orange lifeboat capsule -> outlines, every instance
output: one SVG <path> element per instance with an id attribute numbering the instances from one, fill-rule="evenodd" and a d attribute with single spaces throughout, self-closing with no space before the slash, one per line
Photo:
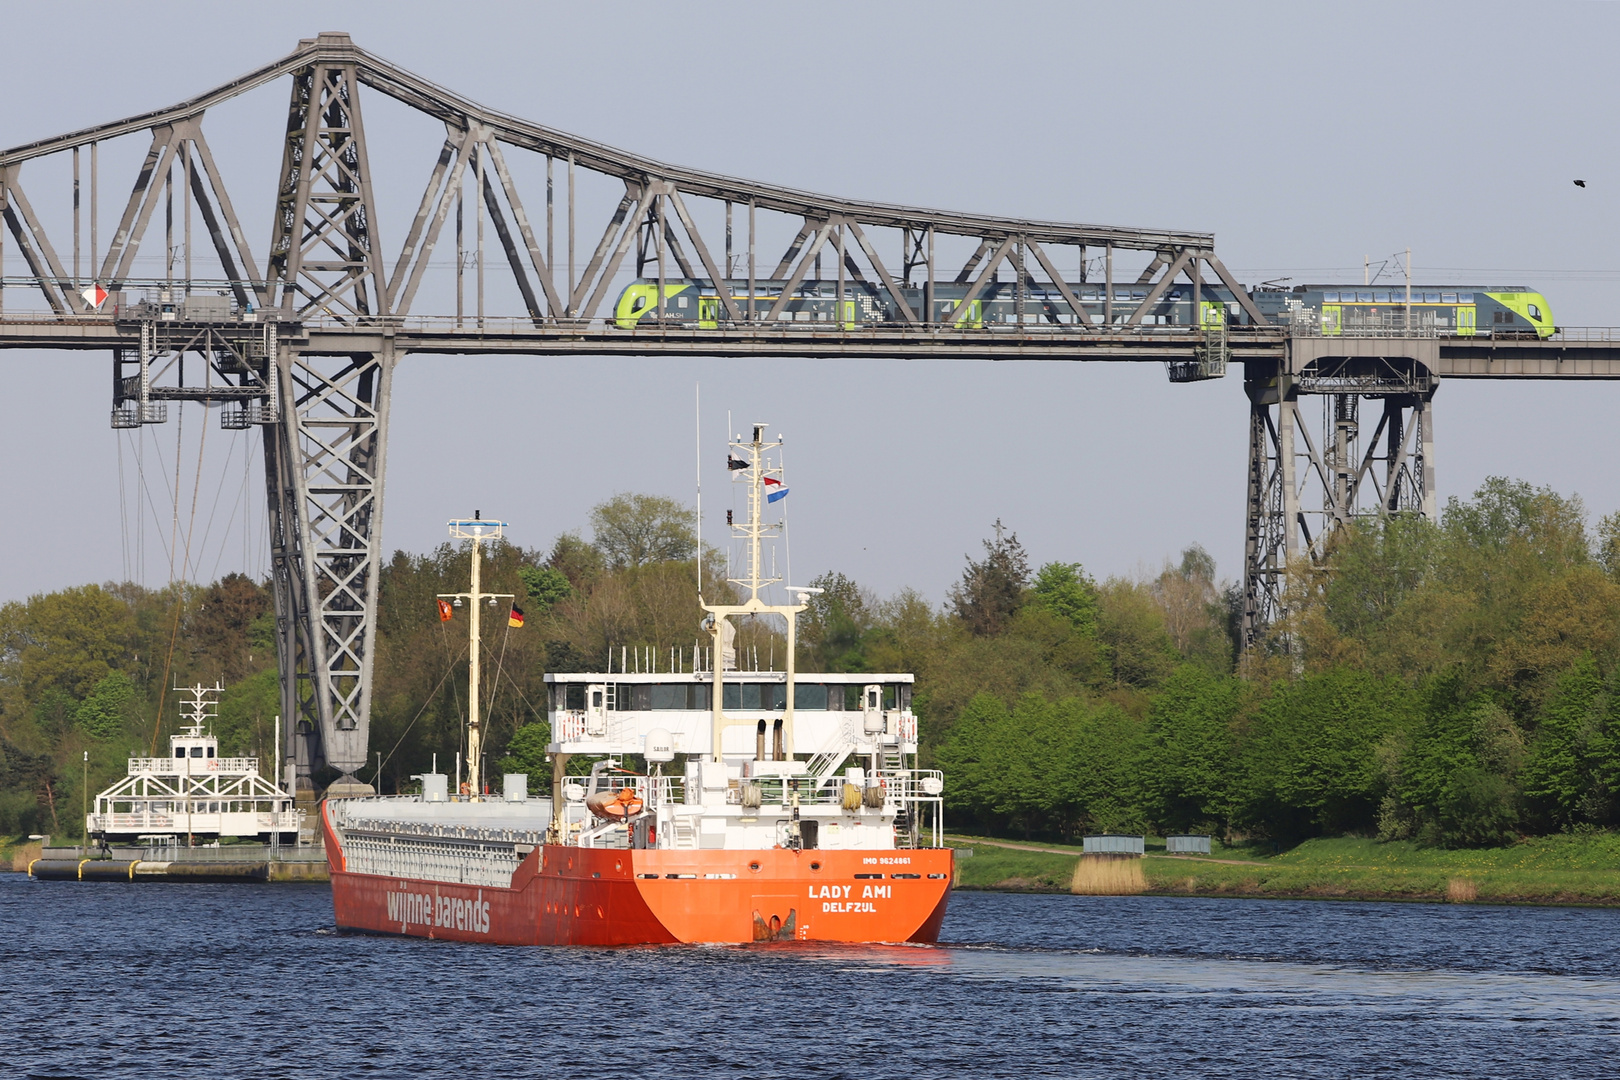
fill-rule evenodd
<path id="1" fill-rule="evenodd" d="M 622 821 L 641 813 L 644 808 L 644 803 L 641 797 L 631 788 L 626 787 L 615 793 L 599 792 L 591 794 L 586 800 L 587 807 L 595 816 L 612 821 Z"/>

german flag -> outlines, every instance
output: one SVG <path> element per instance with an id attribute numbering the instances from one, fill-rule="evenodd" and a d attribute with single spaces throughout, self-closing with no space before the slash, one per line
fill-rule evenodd
<path id="1" fill-rule="evenodd" d="M 441 622 L 451 620 L 453 613 L 453 609 L 451 604 L 442 598 L 437 601 L 439 615 Z"/>
<path id="2" fill-rule="evenodd" d="M 524 614 L 521 608 L 514 603 L 511 608 L 508 624 L 510 628 L 521 628 L 524 624 Z"/>

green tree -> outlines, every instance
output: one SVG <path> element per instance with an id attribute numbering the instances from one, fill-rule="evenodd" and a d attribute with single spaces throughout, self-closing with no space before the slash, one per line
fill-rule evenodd
<path id="1" fill-rule="evenodd" d="M 1374 830 L 1385 787 L 1378 749 L 1390 735 L 1415 727 L 1420 702 L 1402 680 L 1375 677 L 1359 669 L 1336 668 L 1280 686 L 1264 703 L 1239 744 L 1238 815 L 1241 823 L 1288 841 L 1313 835 Z"/>
<path id="2" fill-rule="evenodd" d="M 1177 654 L 1165 626 L 1163 612 L 1147 585 L 1115 578 L 1106 582 L 1099 591 L 1099 639 L 1107 651 L 1115 685 L 1149 689 L 1158 686 L 1176 666 Z"/>
<path id="3" fill-rule="evenodd" d="M 990 694 L 979 694 L 971 700 L 952 726 L 948 737 L 937 753 L 938 763 L 947 772 L 946 795 L 948 813 L 963 815 L 971 820 L 986 823 L 993 821 L 1003 786 L 1002 762 L 997 756 L 1000 749 L 996 734 L 1010 722 L 1009 710 L 1002 701 Z"/>
<path id="4" fill-rule="evenodd" d="M 75 718 L 77 725 L 94 738 L 103 739 L 112 737 L 122 732 L 127 718 L 126 710 L 137 694 L 136 686 L 123 671 L 114 671 L 98 682 L 90 694 L 76 711 Z"/>
<path id="5" fill-rule="evenodd" d="M 667 497 L 647 494 L 621 493 L 592 509 L 590 517 L 596 546 L 603 554 L 608 565 L 616 569 L 632 568 L 655 562 L 690 560 L 697 550 L 693 511 L 678 501 Z"/>
<path id="6" fill-rule="evenodd" d="M 1080 563 L 1050 562 L 1042 566 L 1036 574 L 1032 588 L 1034 604 L 1066 622 L 1078 633 L 1095 638 L 1098 622 L 1098 608 L 1095 584 L 1084 573 Z"/>
<path id="7" fill-rule="evenodd" d="M 1546 825 L 1563 828 L 1581 821 L 1589 822 L 1605 818 L 1607 794 L 1595 773 L 1594 744 L 1602 732 L 1606 704 L 1603 680 L 1591 655 L 1584 655 L 1558 679 L 1556 688 L 1540 713 L 1522 775 L 1523 791 L 1532 814 Z"/>
<path id="8" fill-rule="evenodd" d="M 1214 674 L 1200 665 L 1183 664 L 1167 680 L 1149 712 L 1144 753 L 1138 769 L 1146 813 L 1167 829 L 1185 830 L 1223 820 L 1228 812 L 1228 787 L 1233 769 L 1233 727 L 1242 699 L 1242 684 L 1234 678 Z"/>
<path id="9" fill-rule="evenodd" d="M 547 759 L 547 746 L 551 740 L 551 731 L 548 723 L 541 721 L 522 725 L 513 733 L 508 743 L 505 755 L 499 759 L 498 768 L 504 773 L 522 773 L 534 778 L 549 780 L 551 767 Z"/>
<path id="10" fill-rule="evenodd" d="M 537 567 L 526 566 L 518 568 L 517 572 L 524 585 L 526 598 L 532 608 L 531 614 L 538 616 L 550 610 L 556 603 L 573 595 L 575 590 L 567 575 L 554 566 Z"/>
<path id="11" fill-rule="evenodd" d="M 1005 532 L 999 517 L 994 524 L 995 539 L 983 541 L 986 556 L 980 561 L 970 559 L 961 579 L 950 591 L 950 600 L 956 614 L 970 632 L 978 636 L 994 636 L 1004 631 L 1014 614 L 1022 604 L 1029 577 L 1027 557 L 1014 532 Z"/>
<path id="12" fill-rule="evenodd" d="M 865 636 L 873 624 L 872 601 L 856 583 L 841 573 L 827 572 L 811 580 L 810 587 L 820 589 L 819 594 L 809 594 L 804 612 L 799 616 L 797 635 L 809 670 L 836 672 L 871 670 L 866 666 L 864 654 Z"/>

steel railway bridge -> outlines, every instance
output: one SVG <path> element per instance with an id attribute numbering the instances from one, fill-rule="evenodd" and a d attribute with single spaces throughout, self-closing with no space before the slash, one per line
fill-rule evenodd
<path id="1" fill-rule="evenodd" d="M 1244 636 L 1253 645 L 1282 610 L 1287 565 L 1317 553 L 1331 529 L 1363 513 L 1436 513 L 1432 398 L 1442 379 L 1620 379 L 1620 344 L 1597 332 L 1526 341 L 1378 332 L 1330 335 L 1268 323 L 1216 255 L 1211 234 L 1018 220 L 835 198 L 658 163 L 485 108 L 360 49 L 343 33 L 305 39 L 289 56 L 176 106 L 0 151 L 0 348 L 102 350 L 112 355 L 112 425 L 125 428 L 165 422 L 168 402 L 212 402 L 228 428 L 262 427 L 283 711 L 300 788 L 323 763 L 351 777 L 366 762 L 391 380 L 408 353 L 1114 361 L 1163 363 L 1172 383 L 1217 378 L 1241 364 L 1249 407 Z M 202 125 L 209 109 L 282 78 L 291 83 L 267 257 L 256 259 Z M 388 222 L 378 210 L 361 107 L 380 95 L 443 124 L 443 145 L 420 147 L 426 182 L 414 216 Z M 640 279 L 703 280 L 716 288 L 714 317 L 700 325 L 619 327 L 609 303 L 632 272 Z M 787 298 L 808 281 L 891 299 L 899 318 L 883 323 L 785 321 Z M 1198 294 L 1219 284 L 1246 309 L 1245 326 L 1162 325 L 1150 314 L 1172 286 Z M 101 145 L 123 137 L 149 140 L 105 246 L 98 217 Z M 1062 296 L 1064 310 L 964 328 L 961 315 L 1004 273 L 1017 289 Z M 60 154 L 71 159 L 71 193 L 59 179 L 34 195 L 62 221 L 54 243 L 26 191 L 25 165 Z M 429 264 L 454 220 L 454 295 Z M 1086 312 L 1060 262 L 1104 305 L 1100 322 Z M 162 217 L 162 259 L 139 253 Z M 785 282 L 775 299 L 756 302 L 755 281 Z M 1319 405 L 1321 425 L 1304 422 L 1307 398 Z M 142 277 L 138 263 L 165 265 Z M 934 290 L 952 285 L 943 308 Z"/>

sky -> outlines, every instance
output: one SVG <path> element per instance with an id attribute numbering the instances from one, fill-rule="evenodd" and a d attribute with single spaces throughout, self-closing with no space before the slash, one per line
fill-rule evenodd
<path id="1" fill-rule="evenodd" d="M 1545 294 L 1561 326 L 1620 326 L 1620 270 L 1611 258 L 1620 218 L 1612 49 L 1620 16 L 1615 4 L 1165 5 L 903 2 L 798 5 L 290 2 L 273 5 L 166 4 L 162 18 L 93 18 L 58 4 L 7 11 L 8 61 L 0 70 L 0 145 L 9 146 L 177 102 L 281 56 L 320 30 L 346 30 L 360 46 L 488 106 L 663 161 L 850 197 L 1011 216 L 1214 232 L 1217 252 L 1241 280 L 1361 281 L 1363 262 L 1411 249 L 1416 283 L 1525 284 Z M 907 586 L 938 602 L 998 519 L 1017 533 L 1033 562 L 1076 561 L 1097 578 L 1150 571 L 1194 542 L 1210 551 L 1223 577 L 1241 575 L 1247 411 L 1240 378 L 1171 386 L 1159 364 L 409 357 L 395 375 L 383 547 L 422 552 L 443 541 L 445 519 L 478 511 L 510 521 L 513 542 L 544 548 L 562 531 L 587 531 L 590 507 L 623 490 L 693 499 L 695 439 L 705 448 L 705 537 L 719 542 L 731 496 L 720 461 L 726 432 L 763 420 L 786 437 L 793 581 L 837 569 L 883 596 Z M 0 602 L 84 582 L 265 572 L 263 491 L 256 436 L 223 431 L 195 405 L 134 436 L 109 429 L 109 357 L 95 353 L 0 353 L 0 478 L 13 512 L 0 538 Z M 1436 395 L 1437 479 L 1442 502 L 1501 474 L 1581 495 L 1594 517 L 1620 508 L 1620 474 L 1612 468 L 1620 384 L 1446 382 Z M 215 109 L 203 122 L 255 251 L 266 251 L 286 81 Z M 386 247 L 394 250 L 443 133 L 374 94 L 365 99 Z M 21 175 L 54 237 L 63 234 L 64 163 L 28 163 Z M 107 235 L 139 138 L 104 153 L 103 238 Z"/>

